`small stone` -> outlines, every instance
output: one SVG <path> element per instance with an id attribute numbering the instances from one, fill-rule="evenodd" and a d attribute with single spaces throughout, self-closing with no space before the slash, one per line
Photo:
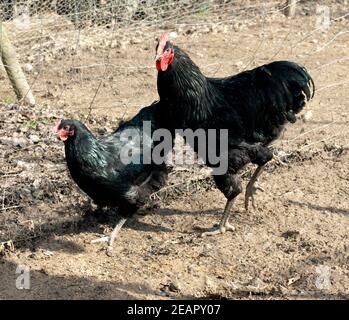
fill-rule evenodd
<path id="1" fill-rule="evenodd" d="M 126 50 L 129 42 L 127 41 L 120 41 L 120 49 L 122 50 Z"/>
<path id="2" fill-rule="evenodd" d="M 139 44 L 143 41 L 142 40 L 137 38 L 134 38 L 130 40 L 130 43 L 133 44 Z"/>
<path id="3" fill-rule="evenodd" d="M 31 73 L 33 71 L 33 67 L 30 63 L 26 63 L 23 67 L 23 70 L 27 73 Z"/>
<path id="4" fill-rule="evenodd" d="M 41 189 L 37 189 L 33 191 L 32 194 L 32 198 L 35 199 L 39 200 L 44 198 L 44 191 Z"/>
<path id="5" fill-rule="evenodd" d="M 291 198 L 297 197 L 301 197 L 304 196 L 304 192 L 302 190 L 298 189 L 294 189 L 294 190 L 289 191 L 284 194 L 284 196 Z"/>
<path id="6" fill-rule="evenodd" d="M 181 287 L 178 281 L 174 281 L 170 283 L 169 282 L 168 289 L 169 287 L 169 291 L 175 292 L 179 292 L 181 289 Z"/>
<path id="7" fill-rule="evenodd" d="M 235 64 L 235 66 L 239 68 L 240 69 L 242 69 L 244 67 L 244 63 L 241 61 L 237 61 Z"/>
<path id="8" fill-rule="evenodd" d="M 54 255 L 54 253 L 52 251 L 48 250 L 43 250 L 43 254 L 50 257 Z"/>
<path id="9" fill-rule="evenodd" d="M 15 137 L 14 139 L 13 137 L 12 143 L 14 146 L 18 146 L 22 148 L 24 148 L 28 145 L 28 141 L 25 138 L 21 137 Z"/>
<path id="10" fill-rule="evenodd" d="M 203 33 L 210 33 L 212 31 L 211 28 L 207 27 L 202 27 L 204 28 L 200 29 L 200 32 Z"/>
<path id="11" fill-rule="evenodd" d="M 208 276 L 206 274 L 205 279 L 205 285 L 210 288 L 214 287 L 215 285 L 214 281 Z"/>
<path id="12" fill-rule="evenodd" d="M 281 150 L 277 152 L 277 156 L 281 158 L 283 158 L 287 157 L 287 153 L 284 151 Z"/>
<path id="13" fill-rule="evenodd" d="M 228 25 L 224 25 L 221 31 L 221 32 L 225 34 L 229 32 L 229 26 Z"/>
<path id="14" fill-rule="evenodd" d="M 36 189 L 39 189 L 40 185 L 40 179 L 35 179 L 33 183 L 33 187 Z"/>
<path id="15" fill-rule="evenodd" d="M 286 239 L 296 239 L 300 237 L 300 232 L 295 230 L 291 230 L 284 232 L 281 236 Z"/>
<path id="16" fill-rule="evenodd" d="M 174 39 L 178 37 L 178 33 L 174 31 L 169 33 L 169 38 L 172 39 L 170 38 Z"/>
<path id="17" fill-rule="evenodd" d="M 209 244 L 205 244 L 203 249 L 201 253 L 200 252 L 200 256 L 207 257 L 213 256 L 212 255 L 212 246 Z"/>
<path id="18" fill-rule="evenodd" d="M 29 139 L 35 144 L 39 142 L 40 140 L 39 136 L 34 134 L 33 134 L 29 136 Z"/>
<path id="19" fill-rule="evenodd" d="M 194 264 L 192 264 L 188 266 L 188 271 L 191 275 L 192 274 L 196 272 L 196 265 Z"/>
<path id="20" fill-rule="evenodd" d="M 38 165 L 34 163 L 31 163 L 20 160 L 17 161 L 17 166 L 26 170 L 30 170 L 35 168 Z"/>
<path id="21" fill-rule="evenodd" d="M 1 144 L 8 145 L 13 145 L 13 142 L 11 138 L 1 138 L 0 141 Z"/>

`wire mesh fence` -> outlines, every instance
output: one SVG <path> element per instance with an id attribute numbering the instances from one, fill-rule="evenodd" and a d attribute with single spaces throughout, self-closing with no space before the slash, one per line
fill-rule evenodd
<path id="1" fill-rule="evenodd" d="M 154 88 L 154 74 L 152 64 L 154 40 L 164 30 L 180 36 L 177 42 L 193 55 L 205 55 L 194 48 L 200 45 L 201 51 L 216 49 L 217 59 L 204 56 L 205 60 L 199 65 L 210 76 L 222 69 L 216 70 L 223 58 L 218 59 L 219 53 L 229 45 L 229 54 L 223 65 L 233 67 L 240 63 L 244 68 L 253 67 L 259 63 L 258 58 L 262 53 L 264 62 L 286 53 L 289 58 L 296 58 L 302 48 L 302 44 L 322 32 L 322 27 L 316 26 L 316 16 L 319 6 L 318 2 L 299 1 L 299 15 L 306 16 L 310 23 L 299 26 L 285 19 L 283 13 L 287 5 L 279 1 L 214 1 L 203 0 L 194 2 L 185 0 L 171 1 L 99 1 L 95 0 L 87 1 L 11 1 L 2 1 L 0 10 L 4 24 L 8 26 L 12 40 L 40 104 L 44 104 L 50 96 L 55 96 L 55 104 L 59 105 L 63 101 L 59 98 L 66 93 L 75 108 L 80 110 L 89 108 L 95 101 L 93 93 L 103 85 L 111 88 L 102 90 L 104 101 L 110 104 L 98 103 L 93 107 L 114 108 L 117 99 L 120 105 L 131 104 L 135 107 L 144 104 L 144 99 L 129 99 L 135 95 L 123 97 L 125 90 L 118 80 L 121 74 L 123 78 L 136 73 L 139 81 L 135 87 L 154 92 L 153 97 L 157 98 Z M 270 42 L 270 29 L 277 18 L 298 31 L 285 33 L 277 43 Z M 244 47 L 245 51 L 240 50 L 240 34 L 245 35 L 248 29 L 252 30 L 253 42 L 257 41 L 255 49 Z M 331 10 L 332 21 L 344 14 L 345 23 L 345 2 L 341 3 L 329 1 L 328 6 Z M 89 94 L 83 98 L 65 87 L 78 81 L 83 87 L 89 87 Z M 345 30 L 345 25 L 335 37 L 343 38 Z M 306 64 L 306 58 L 318 52 L 307 52 L 303 59 Z M 240 71 L 235 68 L 226 72 Z M 303 31 L 306 37 L 299 36 Z"/>
<path id="2" fill-rule="evenodd" d="M 1 213 L 13 212 L 12 225 L 7 218 L 2 227 L 2 241 L 12 237 L 16 233 L 6 226 L 28 225 L 27 217 L 44 216 L 39 214 L 42 201 L 47 204 L 60 203 L 69 192 L 78 195 L 66 176 L 62 181 L 64 168 L 57 167 L 57 158 L 61 153 L 60 146 L 54 145 L 48 153 L 47 146 L 50 142 L 50 126 L 53 116 L 67 115 L 84 120 L 90 115 L 89 124 L 95 130 L 110 129 L 116 126 L 118 120 L 132 116 L 142 107 L 157 99 L 156 80 L 156 71 L 154 63 L 155 39 L 164 32 L 168 32 L 175 43 L 186 50 L 207 76 L 228 76 L 275 60 L 288 59 L 304 64 L 314 78 L 317 88 L 314 99 L 305 110 L 296 124 L 288 127 L 284 135 L 273 146 L 280 150 L 276 157 L 281 163 L 318 156 L 321 161 L 335 160 L 349 145 L 348 114 L 349 28 L 349 14 L 348 1 L 297 1 L 296 17 L 289 18 L 284 15 L 287 5 L 284 1 L 174 0 L 125 0 L 121 1 L 95 0 L 58 0 L 54 1 L 38 0 L 27 1 L 1 0 L 0 5 L 0 16 L 7 29 L 38 105 L 33 110 L 16 105 L 14 95 L 4 70 L 0 68 L 0 99 L 4 102 L 0 112 L 0 127 L 5 136 L 1 138 L 2 166 L 1 181 Z M 31 205 L 31 213 L 21 214 L 21 207 Z M 57 219 L 58 212 L 49 219 Z"/>
<path id="3" fill-rule="evenodd" d="M 131 63 L 126 55 L 122 61 L 115 61 L 111 56 L 113 51 L 126 52 L 130 46 L 146 44 L 149 50 L 154 39 L 162 29 L 177 30 L 179 34 L 202 33 L 206 34 L 223 32 L 225 43 L 234 41 L 235 33 L 253 25 L 260 29 L 261 46 L 268 42 L 262 29 L 268 21 L 284 11 L 287 6 L 277 1 L 260 2 L 256 1 L 241 2 L 237 1 L 167 1 L 13 1 L 1 1 L 1 13 L 4 21 L 8 21 L 12 31 L 15 44 L 27 71 L 36 74 L 38 79 L 34 77 L 31 81 L 35 89 L 46 87 L 46 96 L 52 95 L 51 82 L 41 87 L 40 79 L 52 78 L 44 73 L 47 69 L 60 76 L 60 81 L 56 79 L 54 86 L 76 78 L 76 74 L 82 73 L 86 70 L 93 70 L 95 82 L 101 81 L 115 72 L 126 75 L 140 69 L 144 71 L 150 68 L 151 54 L 145 55 L 142 65 Z M 301 6 L 301 15 L 315 15 L 319 7 L 318 3 L 308 1 L 305 7 L 303 1 L 298 1 Z M 342 10 L 345 18 L 345 1 L 337 3 L 328 2 L 333 14 Z M 191 39 L 191 44 L 199 42 L 201 47 L 210 47 L 217 44 L 214 38 L 205 41 L 201 39 Z M 76 108 L 86 108 L 88 100 L 71 98 Z M 305 26 L 302 30 L 308 30 L 310 34 L 295 45 L 299 47 L 311 35 L 318 32 L 320 28 L 309 29 Z M 283 48 L 271 47 L 268 51 L 277 56 Z M 80 84 L 89 83 L 92 81 L 82 79 L 80 74 Z M 84 50 L 91 51 L 89 57 L 84 57 Z M 114 89 L 107 95 L 116 94 Z M 281 45 L 287 47 L 288 41 Z M 108 72 L 102 71 L 108 67 Z M 212 63 L 208 65 L 212 68 Z"/>

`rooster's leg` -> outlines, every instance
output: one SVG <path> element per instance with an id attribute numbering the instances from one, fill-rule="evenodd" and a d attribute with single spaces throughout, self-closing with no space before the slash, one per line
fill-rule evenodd
<path id="1" fill-rule="evenodd" d="M 260 175 L 263 171 L 265 167 L 265 165 L 260 165 L 262 166 L 258 166 L 247 185 L 246 189 L 245 198 L 245 210 L 248 211 L 249 202 L 250 198 L 252 203 L 253 208 L 255 208 L 255 204 L 254 195 L 255 195 L 257 190 L 264 191 L 264 189 L 259 186 L 258 185 L 258 179 Z"/>
<path id="2" fill-rule="evenodd" d="M 235 229 L 235 227 L 233 226 L 228 222 L 230 214 L 231 209 L 234 203 L 235 198 L 228 200 L 225 207 L 223 217 L 218 228 L 218 229 L 211 231 L 205 232 L 201 234 L 202 237 L 220 234 L 222 233 L 222 234 L 226 232 L 227 231 L 234 231 Z"/>

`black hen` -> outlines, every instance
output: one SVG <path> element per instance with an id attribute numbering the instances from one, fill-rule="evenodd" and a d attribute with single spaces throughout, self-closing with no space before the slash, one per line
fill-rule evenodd
<path id="1" fill-rule="evenodd" d="M 290 61 L 277 61 L 227 78 L 209 78 L 204 76 L 188 55 L 179 48 L 168 41 L 167 35 L 163 35 L 159 40 L 156 50 L 156 64 L 158 71 L 157 85 L 161 103 L 164 103 L 162 111 L 163 126 L 173 129 L 177 128 L 204 129 L 228 129 L 228 169 L 225 174 L 214 176 L 217 187 L 223 192 L 227 199 L 227 203 L 219 230 L 203 233 L 207 235 L 221 233 L 234 228 L 228 223 L 229 213 L 235 198 L 242 191 L 240 178 L 236 173 L 249 162 L 259 165 L 247 187 L 245 198 L 245 207 L 248 211 L 249 199 L 254 206 L 253 195 L 258 188 L 255 183 L 266 163 L 272 159 L 272 153 L 268 146 L 271 142 L 277 138 L 287 122 L 295 122 L 297 113 L 301 111 L 305 104 L 314 94 L 314 82 L 304 67 Z M 213 166 L 208 160 L 206 165 Z"/>
<path id="2" fill-rule="evenodd" d="M 151 125 L 151 131 L 157 130 L 157 125 L 154 115 L 158 102 L 148 107 L 143 108 L 132 120 L 123 123 L 114 133 L 97 138 L 92 134 L 84 124 L 76 120 L 62 120 L 56 125 L 57 135 L 65 144 L 65 154 L 67 163 L 71 176 L 78 186 L 100 206 L 117 207 L 121 218 L 110 236 L 102 239 L 109 241 L 108 252 L 111 252 L 114 239 L 124 223 L 130 217 L 142 206 L 146 203 L 152 193 L 158 190 L 165 184 L 167 177 L 167 169 L 165 163 L 158 165 L 152 163 L 144 165 L 144 150 L 150 150 L 155 146 L 150 135 L 144 136 L 143 127 L 143 121 L 149 121 Z M 131 162 L 130 154 L 135 161 Z"/>

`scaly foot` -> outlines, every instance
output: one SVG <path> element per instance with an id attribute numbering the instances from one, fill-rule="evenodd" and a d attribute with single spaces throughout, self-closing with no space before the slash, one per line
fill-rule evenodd
<path id="1" fill-rule="evenodd" d="M 255 196 L 257 190 L 264 191 L 264 189 L 258 186 L 258 178 L 265 168 L 265 165 L 259 165 L 253 174 L 248 184 L 247 184 L 245 196 L 245 209 L 248 213 L 249 201 L 251 198 L 253 208 L 255 209 L 255 205 L 254 194 Z"/>
<path id="2" fill-rule="evenodd" d="M 257 190 L 264 192 L 264 190 L 262 187 L 258 186 L 257 181 L 253 182 L 255 183 L 251 183 L 249 182 L 246 188 L 245 199 L 245 209 L 248 213 L 249 207 L 249 202 L 251 198 L 252 206 L 255 210 L 255 200 L 254 195 L 256 194 Z"/>
<path id="3" fill-rule="evenodd" d="M 108 245 L 107 250 L 106 248 L 106 252 L 107 256 L 112 257 L 113 255 L 113 249 L 112 245 Z"/>
<path id="4" fill-rule="evenodd" d="M 113 254 L 113 248 L 111 242 L 111 237 L 109 236 L 103 236 L 103 237 L 96 239 L 92 240 L 91 243 L 107 242 L 108 243 L 108 247 L 106 249 L 106 253 L 108 256 L 112 256 Z"/>
<path id="5" fill-rule="evenodd" d="M 108 256 L 112 256 L 113 252 L 113 244 L 116 237 L 118 233 L 127 219 L 125 218 L 121 218 L 118 223 L 117 223 L 110 236 L 103 236 L 102 238 L 94 240 L 91 241 L 91 243 L 103 242 L 107 242 L 108 244 L 108 246 L 106 252 Z"/>
<path id="6" fill-rule="evenodd" d="M 110 236 L 104 236 L 102 237 L 97 239 L 91 240 L 90 244 L 91 242 L 91 244 L 95 243 L 104 242 L 109 242 L 110 240 Z"/>
<path id="7" fill-rule="evenodd" d="M 227 231 L 235 231 L 235 227 L 228 222 L 227 221 L 224 225 L 220 225 L 216 230 L 205 232 L 201 234 L 201 237 L 211 236 L 219 234 L 223 234 Z"/>

